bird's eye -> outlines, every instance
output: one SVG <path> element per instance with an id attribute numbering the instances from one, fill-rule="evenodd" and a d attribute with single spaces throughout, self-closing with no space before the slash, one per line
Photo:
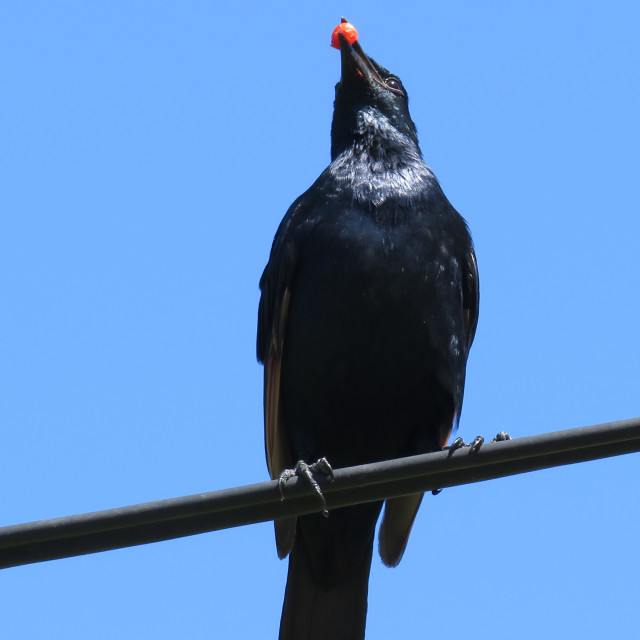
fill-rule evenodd
<path id="1" fill-rule="evenodd" d="M 401 87 L 400 83 L 398 79 L 394 77 L 389 77 L 385 82 L 388 87 L 394 90 L 396 90 L 400 91 Z"/>

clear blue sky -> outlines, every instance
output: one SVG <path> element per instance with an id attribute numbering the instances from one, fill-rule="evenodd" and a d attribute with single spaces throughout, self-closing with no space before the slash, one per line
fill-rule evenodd
<path id="1" fill-rule="evenodd" d="M 640 314 L 638 251 L 640 200 L 639 6 L 634 2 L 349 2 L 336 3 L 104 2 L 5 2 L 0 13 L 0 297 L 0 524 L 11 524 L 218 489 L 267 479 L 262 438 L 262 371 L 254 351 L 258 284 L 276 227 L 291 201 L 310 185 L 328 162 L 333 93 L 339 74 L 339 54 L 329 47 L 330 32 L 343 14 L 357 26 L 364 50 L 401 77 L 407 87 L 425 158 L 474 233 L 481 276 L 481 318 L 471 358 L 460 433 L 467 439 L 505 429 L 515 437 L 636 416 L 639 412 Z M 452 489 L 425 500 L 401 566 L 390 571 L 373 559 L 367 640 L 398 637 L 508 639 L 632 637 L 637 631 L 640 520 L 639 457 L 634 455 Z M 276 638 L 287 565 L 277 559 L 270 523 L 129 549 L 1 571 L 0 613 L 6 638 Z"/>

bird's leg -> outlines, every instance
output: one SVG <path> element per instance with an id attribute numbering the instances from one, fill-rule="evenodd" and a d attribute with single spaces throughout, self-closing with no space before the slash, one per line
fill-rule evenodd
<path id="1" fill-rule="evenodd" d="M 281 500 L 284 500 L 284 486 L 289 479 L 296 476 L 305 478 L 321 501 L 323 509 L 322 513 L 327 518 L 329 514 L 327 509 L 326 500 L 318 483 L 313 476 L 314 473 L 322 473 L 329 476 L 331 483 L 334 479 L 333 470 L 327 459 L 323 457 L 312 464 L 308 464 L 303 460 L 299 460 L 293 469 L 285 469 L 280 475 L 278 479 L 278 488 L 281 496 Z"/>
<path id="2" fill-rule="evenodd" d="M 501 431 L 490 441 L 493 442 L 499 442 L 504 441 L 511 440 L 511 436 L 507 433 L 503 431 Z"/>

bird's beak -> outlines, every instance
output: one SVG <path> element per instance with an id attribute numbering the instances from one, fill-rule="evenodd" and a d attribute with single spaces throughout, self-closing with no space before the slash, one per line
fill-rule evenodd
<path id="1" fill-rule="evenodd" d="M 386 84 L 362 49 L 358 41 L 351 45 L 343 34 L 339 31 L 338 36 L 340 45 L 341 59 L 341 82 L 352 82 L 359 77 L 363 78 L 367 84 L 373 87 L 376 84 L 384 88 Z"/>

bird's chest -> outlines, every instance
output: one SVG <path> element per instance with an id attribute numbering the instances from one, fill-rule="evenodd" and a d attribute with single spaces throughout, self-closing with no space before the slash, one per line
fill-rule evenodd
<path id="1" fill-rule="evenodd" d="M 292 369 L 316 372 L 319 378 L 330 369 L 335 377 L 339 372 L 355 386 L 363 372 L 375 377 L 379 384 L 387 386 L 389 380 L 408 375 L 423 376 L 447 363 L 462 337 L 461 280 L 459 265 L 447 238 L 419 220 L 406 224 L 382 224 L 364 215 L 347 215 L 323 225 L 318 225 L 299 248 L 297 273 L 293 284 L 288 320 L 285 359 Z"/>
<path id="2" fill-rule="evenodd" d="M 343 322 L 367 320 L 367 324 L 374 325 L 397 314 L 399 318 L 429 312 L 432 305 L 456 294 L 460 287 L 460 270 L 454 247 L 446 233 L 423 216 L 415 215 L 409 220 L 395 220 L 391 213 L 389 219 L 377 220 L 374 216 L 357 212 L 337 217 L 315 227 L 300 248 L 299 265 L 295 290 L 305 292 L 314 300 L 306 299 L 303 304 L 315 306 L 319 317 L 331 314 L 342 315 Z"/>
<path id="3" fill-rule="evenodd" d="M 456 364 L 459 356 L 452 357 L 451 344 L 463 334 L 459 270 L 446 241 L 425 224 L 386 224 L 361 216 L 344 216 L 325 225 L 318 225 L 299 249 L 297 273 L 292 286 L 283 363 L 284 410 L 291 424 L 309 424 L 309 441 L 297 442 L 301 451 L 327 450 L 337 455 L 325 429 L 327 424 L 333 425 L 343 444 L 345 438 L 354 438 L 353 449 L 357 449 L 356 442 L 365 437 L 388 443 L 389 431 L 401 415 L 407 430 L 397 433 L 396 450 L 403 451 L 423 423 L 435 410 L 426 390 L 439 388 L 439 378 Z M 384 457 L 385 451 L 379 450 L 374 457 Z"/>

